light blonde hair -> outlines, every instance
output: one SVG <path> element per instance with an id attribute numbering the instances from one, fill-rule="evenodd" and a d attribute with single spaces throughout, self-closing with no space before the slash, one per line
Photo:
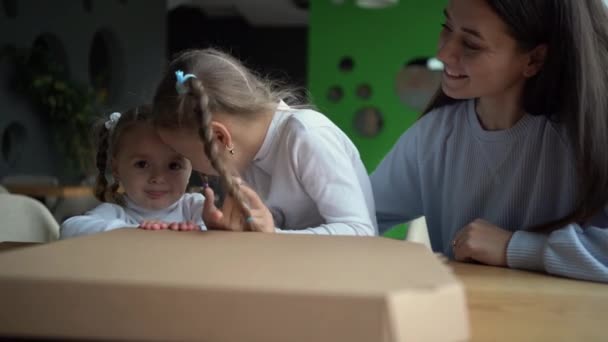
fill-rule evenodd
<path id="1" fill-rule="evenodd" d="M 210 124 L 214 113 L 222 113 L 254 120 L 257 115 L 275 110 L 281 99 L 289 103 L 297 100 L 294 92 L 283 88 L 274 81 L 262 77 L 245 67 L 240 61 L 226 53 L 213 49 L 189 50 L 179 53 L 169 64 L 168 69 L 156 91 L 154 98 L 154 124 L 158 127 L 173 129 L 183 127 L 198 127 L 198 134 L 204 145 L 204 152 L 219 175 L 221 185 L 225 192 L 236 200 L 244 216 L 248 218 L 251 214 L 234 178 L 236 171 L 228 169 L 219 156 L 218 147 Z M 183 84 L 183 95 L 176 91 L 176 72 L 181 70 L 185 74 L 193 74 L 196 78 L 188 78 Z M 250 230 L 257 230 L 254 222 L 248 222 Z"/>

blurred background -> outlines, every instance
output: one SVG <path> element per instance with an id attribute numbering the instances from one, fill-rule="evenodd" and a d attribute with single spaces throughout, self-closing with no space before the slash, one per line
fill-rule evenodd
<path id="1" fill-rule="evenodd" d="M 101 116 L 151 101 L 153 91 L 170 56 L 182 49 L 216 47 L 232 53 L 249 67 L 309 91 L 309 101 L 341 127 L 357 145 L 368 171 L 372 171 L 397 139 L 417 118 L 438 85 L 442 66 L 433 58 L 447 0 L 92 0 L 2 0 L 0 6 L 0 182 L 10 185 L 11 181 L 35 180 L 60 185 L 90 184 L 96 174 L 93 164 L 92 123 Z"/>

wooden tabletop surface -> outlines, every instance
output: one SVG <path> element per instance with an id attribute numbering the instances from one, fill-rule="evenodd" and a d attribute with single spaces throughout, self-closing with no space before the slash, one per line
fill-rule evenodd
<path id="1" fill-rule="evenodd" d="M 93 195 L 93 187 L 82 185 L 69 185 L 65 186 L 57 185 L 3 185 L 10 193 L 19 194 L 34 197 L 64 197 L 62 198 L 89 196 Z"/>
<path id="2" fill-rule="evenodd" d="M 608 319 L 608 284 L 604 284 L 574 280 L 551 276 L 546 274 L 472 264 L 449 262 L 456 276 L 463 282 L 466 291 L 473 341 L 608 341 L 608 330 L 606 326 Z"/>

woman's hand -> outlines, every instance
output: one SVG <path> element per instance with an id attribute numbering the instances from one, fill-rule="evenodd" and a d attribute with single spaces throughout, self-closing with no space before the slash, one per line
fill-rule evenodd
<path id="1" fill-rule="evenodd" d="M 209 230 L 250 231 L 254 231 L 270 233 L 274 233 L 275 229 L 272 215 L 255 191 L 241 183 L 240 190 L 246 202 L 249 205 L 251 216 L 245 218 L 234 198 L 227 196 L 222 205 L 221 209 L 217 208 L 214 203 L 215 196 L 213 190 L 208 187 L 204 190 L 205 199 L 202 216 L 204 222 Z"/>
<path id="2" fill-rule="evenodd" d="M 467 261 L 474 260 L 485 264 L 497 266 L 507 266 L 506 257 L 506 252 L 508 244 L 514 232 L 508 231 L 481 219 L 477 219 L 464 227 L 458 232 L 452 242 L 452 247 L 456 261 Z"/>

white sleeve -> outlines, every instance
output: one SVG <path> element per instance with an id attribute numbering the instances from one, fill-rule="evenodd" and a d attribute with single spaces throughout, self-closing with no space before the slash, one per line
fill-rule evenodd
<path id="1" fill-rule="evenodd" d="M 360 235 L 371 236 L 376 234 L 376 230 L 369 212 L 362 188 L 349 156 L 343 147 L 343 143 L 330 128 L 308 131 L 299 135 L 292 148 L 294 168 L 299 179 L 307 193 L 316 204 L 318 210 L 326 223 L 316 227 L 311 227 L 300 230 L 276 230 L 280 232 L 300 234 L 349 235 Z"/>
<path id="2" fill-rule="evenodd" d="M 127 223 L 126 218 L 126 214 L 123 208 L 117 205 L 106 203 L 104 203 L 83 215 L 68 218 L 61 226 L 60 233 L 60 239 L 103 232 L 118 228 L 129 227 L 136 227 L 137 225 Z"/>

